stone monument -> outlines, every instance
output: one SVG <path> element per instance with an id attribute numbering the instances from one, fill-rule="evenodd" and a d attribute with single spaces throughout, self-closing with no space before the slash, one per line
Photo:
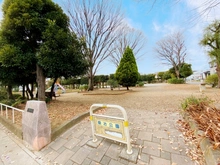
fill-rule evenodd
<path id="1" fill-rule="evenodd" d="M 26 105 L 25 110 L 22 115 L 22 122 L 23 140 L 24 144 L 30 149 L 33 150 L 38 151 L 44 147 L 51 142 L 51 128 L 50 121 L 48 115 L 47 109 L 45 101 L 40 101 L 30 100 L 32 101 L 27 101 Z"/>

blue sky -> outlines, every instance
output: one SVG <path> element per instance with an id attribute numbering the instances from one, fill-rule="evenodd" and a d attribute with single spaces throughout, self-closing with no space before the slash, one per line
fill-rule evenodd
<path id="1" fill-rule="evenodd" d="M 121 3 L 122 10 L 124 13 L 126 22 L 129 26 L 142 31 L 145 35 L 147 39 L 146 41 L 146 45 L 142 51 L 145 54 L 141 58 L 137 60 L 138 69 L 141 74 L 155 73 L 168 70 L 171 66 L 162 65 L 160 61 L 156 57 L 156 53 L 152 50 L 156 47 L 156 42 L 160 40 L 164 37 L 174 32 L 179 31 L 183 32 L 184 37 L 186 44 L 187 51 L 187 55 L 186 62 L 192 64 L 192 69 L 196 71 L 206 71 L 210 68 L 208 64 L 209 60 L 205 49 L 198 44 L 201 39 L 203 35 L 203 29 L 210 23 L 215 19 L 220 19 L 220 12 L 219 6 L 213 8 L 205 18 L 198 17 L 202 11 L 202 5 L 206 0 L 181 0 L 177 3 L 171 0 L 166 1 L 162 0 L 157 0 L 157 2 L 152 8 L 152 1 L 148 0 L 118 0 L 115 2 Z M 116 72 L 116 66 L 107 60 L 98 68 L 97 74 L 110 74 Z M 61 6 L 61 5 L 69 0 L 53 0 Z M 199 21 L 195 21 L 191 22 L 192 15 L 197 16 Z M 2 5 L 2 0 L 0 0 L 0 1 Z"/>

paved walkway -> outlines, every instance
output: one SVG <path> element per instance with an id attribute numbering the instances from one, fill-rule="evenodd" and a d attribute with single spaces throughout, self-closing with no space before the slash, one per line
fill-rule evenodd
<path id="1" fill-rule="evenodd" d="M 181 117 L 176 113 L 166 112 L 158 113 L 152 112 L 127 110 L 129 118 L 130 125 L 129 125 L 132 142 L 133 150 L 138 153 L 136 158 L 129 161 L 121 157 L 123 151 L 126 147 L 126 145 L 106 139 L 99 138 L 100 142 L 97 148 L 90 147 L 87 143 L 91 138 L 91 124 L 88 118 L 82 121 L 67 131 L 39 152 L 31 152 L 16 138 L 12 135 L 0 124 L 0 164 L 11 164 L 22 165 L 26 164 L 31 165 L 39 164 L 46 165 L 60 164 L 65 165 L 99 165 L 97 164 L 106 165 L 132 165 L 136 164 L 141 165 L 194 165 L 195 163 L 191 161 L 189 157 L 186 156 L 187 147 L 180 132 L 176 128 L 176 121 Z M 118 112 L 109 110 L 104 113 L 106 114 L 119 116 Z"/>

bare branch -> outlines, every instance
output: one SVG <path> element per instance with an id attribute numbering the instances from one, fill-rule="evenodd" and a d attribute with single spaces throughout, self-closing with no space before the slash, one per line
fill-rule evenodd
<path id="1" fill-rule="evenodd" d="M 177 77 L 179 77 L 179 71 L 181 64 L 183 64 L 185 62 L 186 52 L 185 42 L 181 33 L 179 32 L 172 34 L 169 36 L 157 42 L 157 46 L 155 49 L 157 56 L 162 62 L 164 64 L 172 66 L 175 70 Z"/>
<path id="2" fill-rule="evenodd" d="M 136 59 L 137 60 L 143 56 L 145 54 L 143 53 L 142 55 L 141 51 L 144 47 L 146 44 L 146 38 L 142 32 L 134 29 L 127 26 L 123 26 L 125 27 L 121 27 L 121 29 L 116 32 L 118 32 L 117 34 L 119 37 L 113 46 L 114 51 L 111 55 L 111 62 L 112 62 L 117 66 L 119 65 L 120 61 L 125 50 L 128 45 L 133 51 L 134 55 Z"/>
<path id="3" fill-rule="evenodd" d="M 117 29 L 119 28 L 122 23 L 123 17 L 120 11 L 120 7 L 113 4 L 113 2 L 106 0 L 95 0 L 97 1 L 89 0 L 69 0 L 66 6 L 68 14 L 70 18 L 70 27 L 76 34 L 79 38 L 83 38 L 86 42 L 87 50 L 86 58 L 89 64 L 89 78 L 91 78 L 91 82 L 99 66 L 105 59 L 109 57 L 112 52 L 112 46 L 118 37 L 116 34 Z M 92 84 L 89 84 L 89 88 L 93 89 L 93 81 Z"/>

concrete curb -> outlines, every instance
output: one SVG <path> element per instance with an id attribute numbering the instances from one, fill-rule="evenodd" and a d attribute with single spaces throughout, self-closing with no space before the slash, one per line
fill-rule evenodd
<path id="1" fill-rule="evenodd" d="M 68 121 L 64 123 L 59 127 L 52 131 L 51 136 L 51 141 L 53 141 L 60 135 L 76 124 L 78 123 L 86 117 L 90 116 L 89 115 L 89 112 L 84 112 L 86 113 L 82 113 L 81 115 L 76 116 L 70 121 Z"/>
<path id="2" fill-rule="evenodd" d="M 218 165 L 220 162 L 220 149 L 213 149 L 213 146 L 208 138 L 204 137 L 200 140 L 199 144 L 204 156 L 206 164 L 209 165 Z M 189 123 L 191 129 L 194 130 L 194 134 L 197 138 L 199 134 L 200 135 L 204 133 L 203 131 L 199 130 L 195 122 L 186 115 L 185 114 L 183 118 Z"/>
<path id="3" fill-rule="evenodd" d="M 52 129 L 51 136 L 51 141 L 54 141 L 55 139 L 66 131 L 73 126 L 81 121 L 85 118 L 89 116 L 90 112 L 89 111 L 84 113 L 83 113 L 77 116 L 76 116 L 72 119 L 71 120 L 64 123 L 57 128 L 53 130 Z M 5 117 L 0 116 L 0 122 L 8 129 L 15 134 L 18 138 L 23 139 L 23 136 L 22 129 L 17 126 L 18 125 L 11 123 L 13 122 L 9 120 L 4 118 Z M 95 109 L 95 112 L 99 110 L 98 108 L 96 111 Z"/>

